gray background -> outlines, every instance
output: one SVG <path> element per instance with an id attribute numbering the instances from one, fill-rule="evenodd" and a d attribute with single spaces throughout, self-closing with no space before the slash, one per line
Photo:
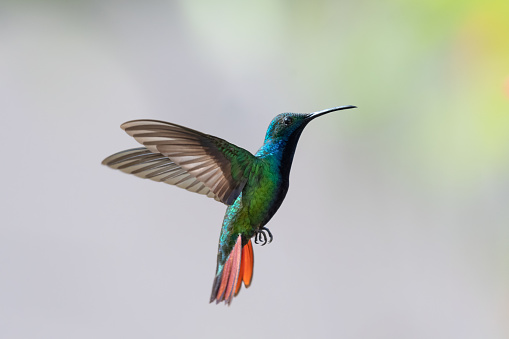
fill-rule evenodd
<path id="1" fill-rule="evenodd" d="M 394 1 L 349 3 L 321 1 L 315 3 L 278 1 L 238 2 L 218 1 L 116 3 L 115 2 L 5 2 L 0 13 L 0 134 L 3 156 L 1 169 L 0 284 L 0 338 L 167 338 L 171 337 L 250 338 L 328 337 L 347 338 L 507 338 L 509 334 L 508 206 L 509 198 L 508 94 L 501 91 L 502 76 L 493 94 L 485 94 L 481 74 L 498 74 L 497 63 L 487 70 L 483 60 L 472 62 L 463 51 L 457 23 L 449 24 L 447 8 L 442 16 Z M 126 120 L 141 118 L 167 120 L 218 136 L 254 152 L 260 147 L 269 121 L 279 112 L 310 112 L 349 103 L 360 108 L 334 113 L 314 121 L 303 133 L 293 165 L 290 190 L 282 208 L 268 225 L 275 237 L 272 245 L 254 247 L 256 264 L 253 285 L 235 298 L 231 307 L 207 304 L 214 273 L 218 237 L 225 206 L 203 196 L 101 167 L 103 157 L 138 144 L 118 128 Z M 488 101 L 495 120 L 484 120 L 478 114 Z"/>

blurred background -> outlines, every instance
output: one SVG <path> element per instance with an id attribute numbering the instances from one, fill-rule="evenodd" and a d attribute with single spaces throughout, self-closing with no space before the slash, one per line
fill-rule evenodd
<path id="1" fill-rule="evenodd" d="M 0 137 L 4 156 L 1 167 L 0 284 L 0 338 L 509 338 L 509 1 L 438 1 L 228 1 L 54 1 L 2 1 L 0 8 Z M 173 122 L 215 135 L 255 152 L 272 117 L 281 112 L 310 112 L 340 105 L 358 105 L 358 109 L 333 113 L 312 122 L 303 133 L 292 168 L 290 189 L 284 204 L 268 225 L 274 236 L 272 245 L 255 247 L 256 266 L 252 287 L 242 290 L 230 307 L 208 304 L 216 263 L 217 242 L 225 206 L 203 196 L 108 169 L 99 164 L 107 155 L 139 145 L 118 127 L 130 119 L 148 118 Z"/>

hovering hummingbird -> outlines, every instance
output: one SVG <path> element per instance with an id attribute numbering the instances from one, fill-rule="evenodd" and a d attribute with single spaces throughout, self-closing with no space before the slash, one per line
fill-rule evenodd
<path id="1" fill-rule="evenodd" d="M 355 106 L 341 106 L 307 114 L 283 113 L 276 116 L 269 125 L 263 145 L 255 155 L 222 139 L 176 124 L 153 120 L 136 120 L 123 123 L 120 127 L 145 147 L 130 149 L 112 155 L 103 160 L 102 164 L 139 177 L 174 185 L 210 197 L 227 205 L 219 239 L 216 274 L 214 279 L 210 301 L 218 303 L 222 301 L 229 305 L 240 289 L 243 281 L 246 288 L 250 286 L 253 274 L 254 257 L 251 239 L 264 245 L 272 240 L 272 234 L 265 226 L 279 208 L 286 195 L 289 185 L 289 175 L 298 140 L 305 126 L 315 118 L 334 111 L 355 108 Z"/>

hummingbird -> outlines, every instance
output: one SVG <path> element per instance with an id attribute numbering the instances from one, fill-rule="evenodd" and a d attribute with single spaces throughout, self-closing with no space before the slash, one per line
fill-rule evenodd
<path id="1" fill-rule="evenodd" d="M 268 127 L 262 147 L 254 154 L 223 139 L 172 123 L 155 120 L 135 120 L 126 122 L 120 127 L 144 147 L 129 149 L 114 154 L 103 160 L 102 164 L 114 169 L 140 177 L 177 186 L 193 192 L 205 195 L 227 205 L 226 211 L 220 233 L 217 257 L 217 263 L 210 301 L 230 305 L 234 296 L 238 294 L 243 283 L 246 288 L 250 286 L 253 277 L 254 257 L 251 239 L 263 246 L 272 241 L 273 237 L 266 225 L 282 204 L 289 187 L 289 176 L 298 140 L 307 124 L 316 118 L 331 112 L 355 108 L 351 105 L 331 108 L 312 113 L 283 113 L 276 116 Z"/>

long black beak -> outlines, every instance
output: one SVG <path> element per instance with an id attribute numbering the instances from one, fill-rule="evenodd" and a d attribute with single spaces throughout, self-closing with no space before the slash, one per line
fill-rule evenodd
<path id="1" fill-rule="evenodd" d="M 309 121 L 315 118 L 328 113 L 341 110 L 348 109 L 357 108 L 356 106 L 348 105 L 349 106 L 345 106 L 335 107 L 331 108 L 316 112 L 312 113 L 309 113 L 306 119 L 307 120 Z"/>

